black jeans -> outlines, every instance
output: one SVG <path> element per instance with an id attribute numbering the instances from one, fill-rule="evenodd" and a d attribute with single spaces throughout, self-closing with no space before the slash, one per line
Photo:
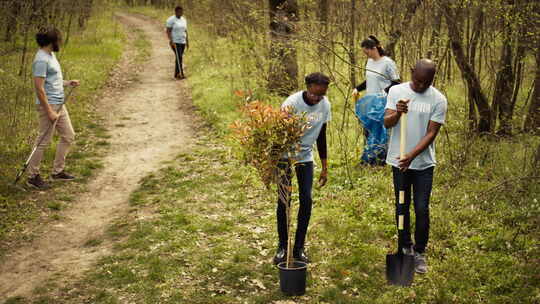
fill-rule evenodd
<path id="1" fill-rule="evenodd" d="M 403 207 L 402 211 L 404 215 L 404 229 L 399 235 L 401 245 L 406 247 L 412 245 L 410 229 L 410 214 L 411 192 L 411 185 L 412 189 L 416 219 L 415 228 L 415 243 L 414 250 L 420 253 L 424 253 L 429 239 L 429 226 L 430 222 L 429 215 L 429 201 L 432 188 L 434 167 L 432 167 L 422 170 L 413 170 L 409 169 L 402 173 L 397 167 L 392 167 L 395 194 L 396 198 L 396 224 L 398 221 L 398 209 Z M 405 203 L 400 206 L 399 201 L 399 191 L 403 184 L 405 191 Z"/>
<path id="2" fill-rule="evenodd" d="M 174 77 L 183 76 L 184 76 L 183 67 L 183 56 L 186 44 L 183 44 L 175 43 L 178 54 L 177 55 L 175 49 L 171 47 L 171 48 L 175 54 L 175 70 Z"/>
<path id="3" fill-rule="evenodd" d="M 294 246 L 294 249 L 297 250 L 304 247 L 306 236 L 312 208 L 312 199 L 313 169 L 313 162 L 300 163 L 295 165 L 295 169 L 299 187 L 299 199 L 300 203 L 297 220 L 297 227 Z M 287 226 L 286 209 L 283 200 L 289 200 L 286 202 L 290 207 L 290 199 L 291 193 L 290 188 L 292 184 L 292 172 L 290 163 L 286 160 L 279 162 L 278 168 L 280 173 L 281 184 L 278 187 L 277 224 L 277 228 L 279 237 L 279 246 L 283 248 L 287 248 Z"/>

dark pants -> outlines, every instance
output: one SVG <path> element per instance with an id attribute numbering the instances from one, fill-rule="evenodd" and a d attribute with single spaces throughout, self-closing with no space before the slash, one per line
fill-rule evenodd
<path id="1" fill-rule="evenodd" d="M 416 217 L 415 228 L 415 243 L 414 250 L 420 253 L 424 253 L 429 239 L 429 201 L 432 188 L 434 166 L 424 170 L 414 170 L 408 169 L 402 174 L 397 167 L 392 167 L 395 194 L 396 198 L 396 224 L 398 221 L 399 207 L 404 214 L 404 229 L 399 236 L 401 245 L 407 247 L 413 244 L 411 239 L 410 228 L 410 215 L 411 191 L 411 185 L 414 203 L 414 208 Z M 399 201 L 399 189 L 405 189 L 405 203 L 400 206 Z M 404 188 L 400 188 L 403 184 Z"/>
<path id="2" fill-rule="evenodd" d="M 297 227 L 295 239 L 294 249 L 297 250 L 304 247 L 305 240 L 312 209 L 312 202 L 313 166 L 313 162 L 301 163 L 295 165 L 295 169 L 299 187 L 299 199 L 300 203 L 297 220 Z M 290 206 L 290 202 L 292 179 L 292 172 L 290 163 L 285 160 L 278 165 L 280 172 L 280 178 L 281 182 L 278 188 L 277 224 L 279 239 L 279 245 L 283 248 L 287 248 L 287 227 L 286 208 L 283 201 L 288 200 L 286 203 Z"/>
<path id="3" fill-rule="evenodd" d="M 171 48 L 175 54 L 175 70 L 174 77 L 183 76 L 184 76 L 183 67 L 183 56 L 185 48 L 186 45 L 184 44 L 175 43 L 177 52 L 178 53 L 177 55 L 175 49 L 171 47 Z"/>

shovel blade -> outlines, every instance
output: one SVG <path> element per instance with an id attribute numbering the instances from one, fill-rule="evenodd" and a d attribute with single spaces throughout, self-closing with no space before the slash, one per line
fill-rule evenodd
<path id="1" fill-rule="evenodd" d="M 397 253 L 395 254 L 390 254 L 386 256 L 386 274 L 388 283 L 392 285 L 403 286 L 411 286 L 414 276 L 415 269 L 414 260 L 414 256 Z"/>

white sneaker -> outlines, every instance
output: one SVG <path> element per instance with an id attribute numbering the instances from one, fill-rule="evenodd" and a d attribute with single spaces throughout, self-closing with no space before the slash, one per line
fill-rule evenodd
<path id="1" fill-rule="evenodd" d="M 425 253 L 422 254 L 415 252 L 414 256 L 415 258 L 415 271 L 418 273 L 424 274 L 427 273 L 428 269 L 427 263 L 426 261 L 426 257 Z"/>

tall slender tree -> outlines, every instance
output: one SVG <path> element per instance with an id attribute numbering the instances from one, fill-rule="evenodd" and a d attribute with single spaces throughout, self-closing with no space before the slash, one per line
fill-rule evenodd
<path id="1" fill-rule="evenodd" d="M 296 0 L 269 0 L 270 28 L 270 69 L 268 79 L 268 88 L 272 91 L 284 96 L 289 94 L 298 88 L 298 67 L 296 50 L 294 44 L 295 23 L 299 20 L 298 11 L 298 6 Z"/>

